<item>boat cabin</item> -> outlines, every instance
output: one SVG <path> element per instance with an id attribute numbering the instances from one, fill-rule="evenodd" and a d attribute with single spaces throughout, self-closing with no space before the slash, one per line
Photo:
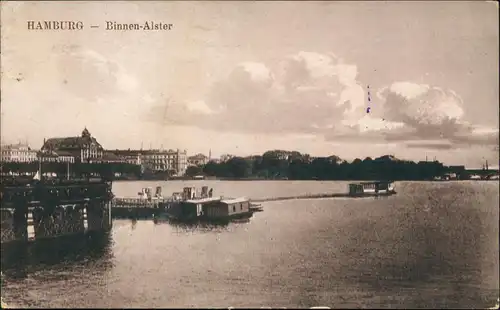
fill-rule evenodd
<path id="1" fill-rule="evenodd" d="M 180 220 L 196 220 L 200 219 L 209 220 L 213 220 L 235 218 L 242 218 L 253 213 L 250 209 L 250 199 L 242 197 L 234 199 L 232 198 L 223 198 L 222 196 L 212 197 L 213 190 L 208 188 L 208 186 L 203 186 L 200 191 L 193 187 L 188 187 L 184 188 L 182 193 L 175 193 L 176 199 L 172 199 L 166 210 L 171 217 Z"/>
<path id="2" fill-rule="evenodd" d="M 182 215 L 186 217 L 196 217 L 213 218 L 230 217 L 250 212 L 250 200 L 245 198 L 229 199 L 222 199 L 219 197 L 208 197 L 204 198 L 184 201 L 182 208 Z"/>
<path id="3" fill-rule="evenodd" d="M 238 198 L 236 199 L 231 199 L 221 200 L 222 208 L 223 209 L 227 210 L 229 216 L 236 214 L 244 213 L 249 212 L 250 207 L 250 203 L 249 199 L 245 198 Z"/>
<path id="4" fill-rule="evenodd" d="M 208 214 L 207 210 L 212 210 L 216 209 L 217 211 L 211 213 L 216 214 L 220 214 L 222 217 L 224 214 L 223 210 L 217 210 L 220 209 L 221 201 L 220 197 L 213 198 L 209 197 L 208 198 L 192 199 L 186 200 L 182 202 L 182 208 L 181 215 L 188 218 L 196 217 L 200 217 Z"/>
<path id="5" fill-rule="evenodd" d="M 394 193 L 394 187 L 392 182 L 386 181 L 377 181 L 373 182 L 364 182 L 349 184 L 349 195 L 356 195 L 375 194 L 373 195 L 382 194 L 389 194 Z"/>

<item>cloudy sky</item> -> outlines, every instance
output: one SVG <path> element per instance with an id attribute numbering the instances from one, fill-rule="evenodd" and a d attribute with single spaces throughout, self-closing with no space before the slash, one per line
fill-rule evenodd
<path id="1" fill-rule="evenodd" d="M 106 149 L 150 147 L 180 148 L 192 153 L 245 155 L 258 154 L 270 149 L 296 150 L 318 156 L 335 154 L 346 159 L 387 154 L 411 160 L 437 159 L 448 164 L 465 164 L 470 167 L 480 167 L 486 158 L 492 166 L 498 164 L 498 139 L 499 117 L 498 9 L 493 2 L 206 2 L 113 2 L 92 3 L 30 2 L 3 2 L 1 6 L 2 48 L 1 130 L 2 143 L 27 141 L 34 147 L 40 147 L 44 137 L 79 135 L 85 125 Z M 127 23 L 151 21 L 175 24 L 171 31 L 108 31 L 104 29 L 106 20 Z M 81 31 L 28 31 L 28 20 L 81 20 L 86 28 Z M 99 29 L 90 29 L 91 25 L 100 25 Z"/>

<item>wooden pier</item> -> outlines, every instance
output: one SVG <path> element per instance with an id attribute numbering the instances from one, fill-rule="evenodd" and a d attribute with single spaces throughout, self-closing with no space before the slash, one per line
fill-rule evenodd
<path id="1" fill-rule="evenodd" d="M 61 180 L 31 181 L 23 183 L 6 181 L 2 180 L 0 196 L 1 242 L 22 241 L 29 241 L 38 239 L 91 231 L 109 231 L 111 227 L 111 201 L 112 197 L 111 182 L 98 179 L 83 179 L 79 180 Z"/>

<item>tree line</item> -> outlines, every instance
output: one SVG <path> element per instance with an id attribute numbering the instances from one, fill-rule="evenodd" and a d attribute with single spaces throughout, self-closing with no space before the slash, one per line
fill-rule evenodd
<path id="1" fill-rule="evenodd" d="M 312 158 L 308 155 L 295 152 L 276 150 L 266 152 L 262 155 L 246 157 L 234 157 L 227 161 L 219 163 L 212 161 L 203 166 L 189 167 L 186 174 L 191 176 L 198 175 L 212 176 L 219 178 L 250 179 L 248 178 L 263 179 L 315 180 L 372 180 L 376 179 L 389 180 L 428 180 L 448 172 L 449 168 L 437 161 L 415 163 L 414 161 L 400 160 L 388 155 L 383 156 L 373 159 L 369 157 L 362 159 L 356 159 L 350 163 L 341 159 L 337 156 L 321 157 Z"/>

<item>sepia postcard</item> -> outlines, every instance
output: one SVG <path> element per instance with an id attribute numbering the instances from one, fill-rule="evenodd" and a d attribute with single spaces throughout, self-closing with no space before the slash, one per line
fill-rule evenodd
<path id="1" fill-rule="evenodd" d="M 497 1 L 1 1 L 1 103 L 0 130 L 1 296 L 2 308 L 431 308 L 499 309 L 499 7 Z"/>

